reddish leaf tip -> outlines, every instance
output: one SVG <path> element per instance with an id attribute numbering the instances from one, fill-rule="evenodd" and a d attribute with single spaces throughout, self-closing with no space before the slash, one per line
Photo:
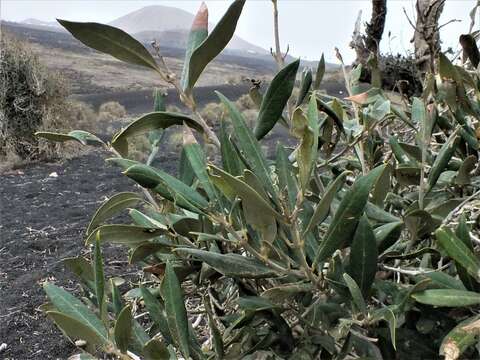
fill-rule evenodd
<path id="1" fill-rule="evenodd" d="M 203 1 L 194 19 L 192 26 L 192 30 L 199 29 L 204 29 L 208 28 L 208 10 L 207 5 Z"/>

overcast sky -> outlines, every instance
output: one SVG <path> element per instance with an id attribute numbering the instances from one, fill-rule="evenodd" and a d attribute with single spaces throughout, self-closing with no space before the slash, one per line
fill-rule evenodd
<path id="1" fill-rule="evenodd" d="M 363 12 L 362 21 L 368 21 L 371 10 L 370 0 L 279 0 L 281 41 L 283 48 L 290 44 L 290 54 L 311 60 L 318 59 L 321 53 L 325 53 L 327 61 L 336 62 L 333 50 L 335 46 L 339 47 L 346 61 L 353 61 L 354 53 L 348 46 L 355 21 L 360 10 Z M 45 21 L 53 21 L 58 18 L 80 21 L 108 22 L 144 6 L 155 4 L 173 6 L 195 13 L 201 1 L 180 0 L 174 1 L 152 0 L 0 0 L 1 19 L 12 21 L 21 21 L 27 18 L 34 18 Z M 246 4 L 238 25 L 236 34 L 248 41 L 267 49 L 273 45 L 272 7 L 270 0 L 249 0 Z M 405 53 L 413 49 L 410 41 L 413 31 L 403 12 L 404 7 L 413 20 L 415 0 L 388 0 L 387 23 L 381 50 Z M 477 0 L 447 0 L 440 24 L 458 18 L 461 22 L 449 24 L 442 29 L 443 46 L 457 48 L 459 34 L 468 32 L 470 23 L 469 12 L 474 6 Z M 227 8 L 230 1 L 222 0 L 208 0 L 210 22 L 217 22 Z M 480 22 L 477 15 L 476 30 Z M 391 31 L 391 40 L 387 38 Z"/>

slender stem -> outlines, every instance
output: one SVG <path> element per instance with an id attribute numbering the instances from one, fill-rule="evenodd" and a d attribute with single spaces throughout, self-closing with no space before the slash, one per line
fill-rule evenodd
<path id="1" fill-rule="evenodd" d="M 279 69 L 281 69 L 284 65 L 284 59 L 281 52 L 280 43 L 279 29 L 278 12 L 277 0 L 272 0 L 273 7 L 274 23 L 274 27 L 275 49 L 275 55 L 274 57 L 277 63 Z"/>
<path id="2" fill-rule="evenodd" d="M 182 103 L 190 109 L 197 117 L 197 121 L 202 128 L 206 135 L 208 140 L 212 142 L 217 148 L 220 148 L 220 142 L 218 138 L 206 121 L 196 109 L 196 103 L 194 99 L 191 95 L 186 93 L 182 88 L 174 72 L 170 71 L 170 70 L 163 57 L 160 52 L 158 47 L 154 47 L 156 54 L 160 61 L 162 65 L 163 69 L 158 69 L 158 73 L 162 79 L 173 86 L 176 90 Z"/>
<path id="3" fill-rule="evenodd" d="M 341 64 L 342 71 L 344 76 L 345 84 L 349 96 L 353 96 L 353 94 L 350 83 L 349 78 L 350 78 L 348 74 L 342 57 L 336 48 L 337 53 L 337 57 Z M 357 154 L 359 158 L 362 168 L 362 172 L 365 176 L 368 172 L 367 166 L 365 161 L 364 150 L 364 146 L 363 141 L 359 141 Z M 354 115 L 357 123 L 360 127 L 359 110 L 358 105 L 352 101 L 352 105 L 354 110 Z"/>
<path id="4" fill-rule="evenodd" d="M 288 53 L 288 46 L 286 52 L 283 56 L 282 54 L 280 44 L 279 24 L 278 15 L 278 11 L 277 0 L 271 0 L 273 5 L 274 29 L 275 53 L 272 52 L 272 56 L 273 56 L 277 64 L 278 70 L 280 70 L 284 67 L 285 63 L 285 58 Z M 287 111 L 289 119 L 290 119 L 293 113 L 291 102 L 287 100 Z"/>

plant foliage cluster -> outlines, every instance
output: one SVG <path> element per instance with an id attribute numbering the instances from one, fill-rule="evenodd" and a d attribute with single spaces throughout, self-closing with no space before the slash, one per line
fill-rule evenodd
<path id="1" fill-rule="evenodd" d="M 39 141 L 33 134 L 40 129 L 57 129 L 63 127 L 65 121 L 62 117 L 65 111 L 66 101 L 66 88 L 65 81 L 56 75 L 49 72 L 40 64 L 38 59 L 29 47 L 3 33 L 0 42 L 0 156 L 6 156 L 10 154 L 24 158 L 37 158 L 53 154 L 56 150 L 56 146 Z"/>
<path id="2" fill-rule="evenodd" d="M 143 193 L 120 193 L 110 198 L 97 210 L 86 231 L 86 244 L 94 246 L 91 260 L 81 257 L 65 259 L 65 264 L 81 279 L 86 296 L 81 300 L 51 282 L 44 285 L 49 301 L 43 308 L 68 338 L 84 340 L 82 359 L 92 358 L 106 353 L 122 359 L 216 358 L 321 359 L 367 358 L 390 359 L 479 358 L 479 349 L 475 347 L 480 331 L 480 259 L 476 234 L 479 227 L 470 206 L 479 194 L 477 125 L 480 118 L 480 91 L 478 71 L 454 65 L 442 54 L 437 60 L 437 72 L 426 77 L 422 96 L 402 105 L 392 103 L 378 87 L 361 93 L 359 86 L 360 66 L 347 73 L 348 98 L 330 98 L 319 91 L 325 64 L 321 60 L 317 72 L 304 71 L 298 96 L 291 96 L 299 67 L 299 60 L 282 67 L 263 94 L 255 87 L 250 94 L 260 109 L 253 130 L 247 126 L 243 115 L 229 99 L 217 92 L 226 116 L 219 124 L 218 138 L 196 110 L 193 88 L 203 69 L 218 55 L 231 38 L 245 1 L 235 0 L 212 32 L 207 33 L 206 9 L 202 6 L 190 34 L 184 68 L 180 82 L 170 72 L 161 58 L 158 63 L 144 47 L 123 31 L 101 24 L 60 21 L 63 26 L 85 44 L 127 62 L 150 68 L 176 87 L 192 115 L 162 111 L 160 107 L 132 122 L 106 143 L 91 134 L 77 130 L 67 134 L 41 133 L 37 135 L 56 141 L 72 141 L 104 147 L 116 155 L 106 161 L 117 165 L 125 175 L 141 186 Z M 153 166 L 129 159 L 129 143 L 139 134 L 149 134 L 154 152 L 162 129 L 175 125 L 183 127 L 183 145 L 177 178 Z M 127 302 L 113 281 L 105 278 L 101 246 L 107 242 L 128 246 L 128 260 L 158 274 L 155 281 L 130 290 Z M 265 158 L 260 143 L 276 124 L 287 127 L 299 145 L 293 150 L 278 144 L 274 158 Z M 186 286 L 202 300 L 197 313 L 208 326 L 208 341 L 201 337 L 186 309 L 184 290 Z M 221 154 L 219 163 L 211 163 L 195 136 L 201 136 Z M 127 209 L 132 222 L 128 224 L 105 223 L 114 215 Z M 145 331 L 131 308 L 140 305 L 148 315 L 148 327 Z"/>

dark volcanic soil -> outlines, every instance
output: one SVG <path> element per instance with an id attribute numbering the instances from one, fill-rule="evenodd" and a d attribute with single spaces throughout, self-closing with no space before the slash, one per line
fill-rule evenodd
<path id="1" fill-rule="evenodd" d="M 73 346 L 65 339 L 52 323 L 36 308 L 46 301 L 40 282 L 47 279 L 75 292 L 79 288 L 73 276 L 64 269 L 60 259 L 89 253 L 89 249 L 84 246 L 83 233 L 92 215 L 104 199 L 119 191 L 135 191 L 135 185 L 116 168 L 104 165 L 104 154 L 94 152 L 59 164 L 41 164 L 31 165 L 15 173 L 0 176 L 0 344 L 5 343 L 8 347 L 0 353 L 0 359 L 66 359 L 75 351 Z M 108 247 L 103 250 L 107 265 L 106 270 L 107 274 L 124 275 L 135 274 L 135 269 L 126 266 L 126 252 L 120 247 Z M 173 162 L 161 158 L 163 169 L 174 173 Z M 171 159 L 175 154 L 163 153 Z M 58 177 L 48 176 L 54 172 L 58 173 Z"/>

